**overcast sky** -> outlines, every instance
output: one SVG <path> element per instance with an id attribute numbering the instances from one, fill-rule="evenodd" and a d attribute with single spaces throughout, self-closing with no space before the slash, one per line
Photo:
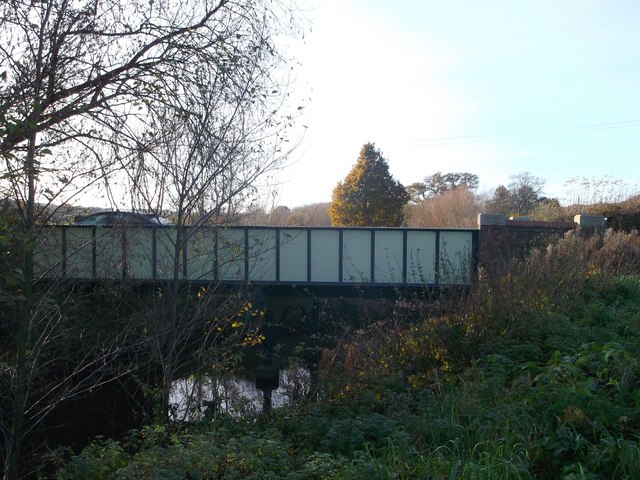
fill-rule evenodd
<path id="1" fill-rule="evenodd" d="M 591 178 L 609 175 L 636 187 L 640 181 L 640 2 L 636 0 L 396 0 L 307 0 L 311 29 L 297 55 L 303 66 L 298 72 L 298 87 L 311 97 L 303 120 L 309 127 L 289 166 L 282 172 L 277 203 L 289 207 L 330 200 L 333 188 L 351 169 L 363 144 L 372 140 L 388 159 L 392 175 L 407 185 L 436 172 L 467 171 L 479 175 L 482 189 L 489 191 L 509 182 L 509 176 L 526 171 L 547 181 L 546 194 L 562 197 L 566 180 L 577 175 Z"/>

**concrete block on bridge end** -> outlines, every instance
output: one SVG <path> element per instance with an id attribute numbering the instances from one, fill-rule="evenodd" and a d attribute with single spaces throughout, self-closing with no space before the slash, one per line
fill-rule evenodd
<path id="1" fill-rule="evenodd" d="M 602 216 L 590 215 L 574 215 L 574 222 L 582 227 L 593 228 L 601 228 L 605 226 L 606 222 L 606 217 Z"/>

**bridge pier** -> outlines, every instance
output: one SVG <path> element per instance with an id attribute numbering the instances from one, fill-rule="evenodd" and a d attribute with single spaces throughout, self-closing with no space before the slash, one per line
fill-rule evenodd
<path id="1" fill-rule="evenodd" d="M 278 334 L 275 319 L 276 315 L 285 315 L 287 311 L 295 307 L 303 307 L 309 312 L 313 330 L 317 332 L 320 326 L 320 311 L 317 298 L 298 292 L 294 289 L 286 290 L 264 287 L 254 289 L 252 296 L 253 307 L 264 311 L 263 321 L 264 321 L 263 331 L 266 338 L 263 344 L 264 352 L 264 363 L 255 370 L 255 387 L 263 393 L 263 412 L 269 414 L 273 408 L 272 399 L 273 391 L 280 387 L 280 370 L 273 357 L 273 350 L 278 338 Z M 310 366 L 309 371 L 314 370 Z"/>

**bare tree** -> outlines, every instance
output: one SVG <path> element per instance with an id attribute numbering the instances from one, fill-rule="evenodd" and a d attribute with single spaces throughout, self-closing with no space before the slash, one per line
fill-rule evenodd
<path id="1" fill-rule="evenodd" d="M 511 193 L 512 199 L 513 212 L 518 215 L 525 215 L 532 211 L 541 199 L 541 195 L 545 184 L 545 180 L 534 176 L 527 172 L 510 176 L 511 182 L 508 187 Z"/>
<path id="2" fill-rule="evenodd" d="M 501 213 L 518 216 L 527 215 L 531 212 L 542 202 L 549 200 L 541 196 L 545 184 L 544 180 L 534 176 L 527 172 L 510 176 L 511 181 L 507 187 L 500 185 L 495 191 L 492 199 L 488 201 L 487 208 L 490 212 Z"/>
<path id="3" fill-rule="evenodd" d="M 158 324 L 156 353 L 163 368 L 162 403 L 164 414 L 168 414 L 170 392 L 174 381 L 174 372 L 180 369 L 179 362 L 189 348 L 202 352 L 216 343 L 226 319 L 232 318 L 249 303 L 236 304 L 238 296 L 226 296 L 223 302 L 216 295 L 216 284 L 199 291 L 197 309 L 178 308 L 182 298 L 188 294 L 189 286 L 181 284 L 185 245 L 204 231 L 210 236 L 209 249 L 213 249 L 215 232 L 212 227 L 222 225 L 250 200 L 260 179 L 280 166 L 287 153 L 287 131 L 294 119 L 270 94 L 288 88 L 273 74 L 280 60 L 274 53 L 257 49 L 255 43 L 267 42 L 264 36 L 269 30 L 264 23 L 252 43 L 245 45 L 232 71 L 203 67 L 192 84 L 177 84 L 171 102 L 151 111 L 150 121 L 156 133 L 153 147 L 139 153 L 138 166 L 129 177 L 133 202 L 143 207 L 170 210 L 175 221 L 175 237 L 171 238 L 173 253 L 172 281 L 163 304 L 158 304 L 157 316 L 165 319 Z M 215 322 L 207 322 L 208 327 L 197 345 L 190 341 L 196 328 L 200 329 L 206 316 L 217 318 Z M 198 252 L 200 256 L 214 256 L 214 251 Z"/>
<path id="4" fill-rule="evenodd" d="M 199 132 L 214 146 L 192 145 L 199 151 L 215 151 L 216 160 L 191 155 L 190 162 L 201 162 L 219 189 L 197 174 L 182 177 L 180 223 L 201 208 L 200 223 L 228 211 L 265 168 L 254 169 L 257 164 L 239 159 L 256 159 L 262 153 L 259 144 L 277 148 L 275 142 L 256 143 L 264 126 L 274 126 L 268 136 L 289 126 L 287 117 L 276 117 L 277 99 L 285 93 L 268 80 L 278 60 L 275 37 L 293 14 L 278 2 L 266 3 L 256 0 L 42 0 L 6 0 L 0 4 L 0 158 L 3 164 L 0 180 L 3 193 L 13 199 L 19 211 L 22 253 L 18 320 L 12 340 L 16 357 L 11 368 L 11 420 L 6 432 L 5 478 L 18 478 L 20 450 L 27 427 L 24 422 L 40 420 L 27 412 L 33 399 L 32 385 L 39 357 L 34 347 L 43 346 L 36 325 L 56 325 L 42 302 L 43 296 L 34 273 L 34 249 L 40 224 L 47 220 L 50 210 L 37 208 L 43 204 L 62 203 L 99 184 L 110 202 L 123 195 L 117 184 L 128 179 L 154 196 L 147 197 L 146 207 L 166 205 L 172 173 L 168 165 L 149 165 L 161 157 L 148 155 L 159 146 L 158 126 L 162 118 L 170 119 L 171 130 L 162 129 L 162 134 L 178 135 L 182 127 L 180 117 L 188 121 L 204 115 L 207 130 Z M 198 111 L 188 102 L 201 94 L 208 98 L 208 111 Z M 213 193 L 217 207 L 204 208 L 205 199 Z M 181 145 L 174 154 L 181 155 L 190 148 Z M 229 119 L 215 122 L 218 117 Z"/>

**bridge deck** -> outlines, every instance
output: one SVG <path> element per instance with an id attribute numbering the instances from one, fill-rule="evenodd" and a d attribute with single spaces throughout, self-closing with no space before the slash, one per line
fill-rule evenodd
<path id="1" fill-rule="evenodd" d="M 205 283 L 318 286 L 411 286 L 470 285 L 475 268 L 478 236 L 478 230 L 430 229 L 294 227 L 183 227 L 183 236 L 187 239 L 182 248 L 176 248 L 177 227 L 51 226 L 44 229 L 36 253 L 36 272 L 44 278 L 87 280 L 115 280 L 149 282 L 169 281 L 173 278 L 175 254 L 180 257 L 177 263 L 180 280 Z"/>

